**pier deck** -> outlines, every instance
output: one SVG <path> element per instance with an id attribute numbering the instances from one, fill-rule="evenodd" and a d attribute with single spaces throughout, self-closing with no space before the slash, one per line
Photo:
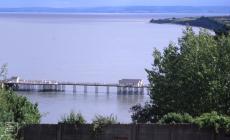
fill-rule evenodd
<path id="1" fill-rule="evenodd" d="M 138 86 L 134 85 L 122 85 L 115 83 L 93 83 L 87 82 L 83 83 L 79 82 L 67 82 L 57 81 L 39 80 L 22 80 L 18 81 L 8 81 L 2 82 L 9 87 L 10 87 L 15 91 L 29 91 L 48 92 L 65 92 L 66 90 L 66 86 L 72 86 L 73 92 L 74 93 L 76 93 L 77 89 L 77 87 L 81 86 L 84 87 L 84 93 L 87 93 L 88 91 L 88 87 L 95 87 L 95 93 L 98 93 L 99 91 L 98 87 L 106 87 L 106 92 L 109 93 L 110 91 L 110 87 L 116 87 L 117 89 L 117 93 L 144 93 L 144 90 L 145 88 L 148 93 L 149 91 L 149 86 L 147 85 Z"/>

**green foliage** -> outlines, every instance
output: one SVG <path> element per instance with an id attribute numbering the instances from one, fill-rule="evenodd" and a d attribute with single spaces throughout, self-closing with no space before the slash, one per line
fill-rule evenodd
<path id="1" fill-rule="evenodd" d="M 15 138 L 20 127 L 27 124 L 32 124 L 39 123 L 41 115 L 40 116 L 36 103 L 35 105 L 31 103 L 24 97 L 18 96 L 13 92 L 8 90 L 0 89 L 0 135 L 0 139 L 6 140 L 10 140 Z"/>
<path id="2" fill-rule="evenodd" d="M 13 136 L 12 133 L 8 132 L 6 126 L 4 124 L 0 124 L 0 140 L 13 140 Z"/>
<path id="3" fill-rule="evenodd" d="M 213 112 L 209 113 L 205 113 L 198 117 L 194 119 L 194 124 L 198 125 L 201 128 L 210 128 L 214 129 L 217 134 L 221 128 L 222 129 L 226 131 L 226 133 L 230 133 L 230 117 L 228 116 L 220 115 L 216 112 Z"/>
<path id="4" fill-rule="evenodd" d="M 178 45 L 171 43 L 163 52 L 163 53 L 155 49 L 153 53 L 154 61 L 151 70 L 146 70 L 148 74 L 148 78 L 150 83 L 150 96 L 151 100 L 147 109 L 133 108 L 132 111 L 134 112 L 132 116 L 133 121 L 142 122 L 156 122 L 166 114 L 172 112 L 188 113 L 193 116 L 198 116 L 206 112 L 216 111 L 221 114 L 230 115 L 230 42 L 230 36 L 214 36 L 204 30 L 200 30 L 199 34 L 195 34 L 192 28 L 188 28 L 184 31 L 184 35 L 179 40 Z"/>
<path id="5" fill-rule="evenodd" d="M 225 133 L 229 133 L 230 135 L 230 116 L 222 115 L 217 113 L 217 112 L 214 111 L 210 113 L 203 113 L 203 114 L 199 116 L 194 118 L 188 114 L 187 113 L 183 114 L 173 113 L 169 113 L 165 115 L 160 119 L 158 123 L 163 124 L 170 124 L 183 123 L 187 123 L 194 124 L 198 126 L 200 127 L 198 128 L 206 128 L 213 129 L 217 134 L 221 130 L 225 131 Z"/>
<path id="6" fill-rule="evenodd" d="M 184 123 L 192 123 L 193 121 L 193 117 L 191 116 L 187 113 L 182 114 L 176 113 L 169 113 L 165 115 L 164 115 L 159 121 L 158 123 L 163 124 L 169 124 Z"/>
<path id="7" fill-rule="evenodd" d="M 132 107 L 131 110 L 132 112 L 133 110 L 133 115 L 132 113 L 131 117 L 135 124 L 136 123 L 146 123 L 155 122 L 160 119 L 158 117 L 157 115 L 153 116 L 152 114 L 157 114 L 153 111 L 156 111 L 152 108 L 154 107 L 149 103 L 147 101 L 143 107 L 139 104 Z"/>
<path id="8" fill-rule="evenodd" d="M 117 124 L 118 122 L 117 123 L 117 118 L 112 114 L 109 116 L 104 116 L 106 117 L 99 115 L 95 116 L 95 117 L 92 122 L 92 130 L 91 128 L 92 133 L 94 136 L 98 134 L 102 133 L 102 128 L 112 124 Z"/>
<path id="9" fill-rule="evenodd" d="M 85 124 L 86 122 L 84 118 L 81 113 L 76 113 L 72 111 L 71 111 L 69 115 L 65 116 L 62 117 L 60 122 L 58 123 L 73 124 Z"/>
<path id="10" fill-rule="evenodd" d="M 26 98 L 26 97 L 16 95 L 13 91 L 0 90 L 0 98 L 3 100 L 5 100 L 5 105 L 4 105 L 7 112 L 11 112 L 9 113 L 12 114 L 13 122 L 16 122 L 22 125 L 27 124 L 35 124 L 40 122 L 40 118 L 41 116 L 38 109 L 38 105 L 37 104 L 33 104 L 29 102 Z M 11 121 L 10 119 L 9 121 Z"/>
<path id="11" fill-rule="evenodd" d="M 19 96 L 15 93 L 13 91 L 4 89 L 0 80 L 0 140 L 11 140 L 15 139 L 18 133 L 19 128 L 27 124 L 35 124 L 40 122 L 40 118 L 41 116 L 39 112 L 37 104 L 33 104 L 29 102 L 26 98 L 26 97 Z M 7 75 L 7 64 L 4 64 L 0 69 L 0 79 L 5 80 Z"/>
<path id="12" fill-rule="evenodd" d="M 19 129 L 18 123 L 10 122 L 4 123 L 0 122 L 0 140 L 14 140 L 17 136 L 17 132 Z"/>

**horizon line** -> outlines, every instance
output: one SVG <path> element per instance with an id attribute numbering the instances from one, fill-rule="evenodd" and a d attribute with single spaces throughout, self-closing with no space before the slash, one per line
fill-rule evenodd
<path id="1" fill-rule="evenodd" d="M 75 6 L 73 7 L 69 6 L 63 7 L 47 6 L 31 6 L 15 7 L 0 7 L 1 9 L 8 8 L 59 8 L 61 9 L 66 8 L 64 9 L 69 8 L 117 8 L 121 7 L 119 8 L 124 7 L 124 8 L 127 7 L 195 7 L 193 8 L 206 7 L 230 7 L 230 6 L 222 5 L 202 5 L 196 6 L 192 5 L 194 6 L 188 5 L 124 5 L 122 6 Z"/>

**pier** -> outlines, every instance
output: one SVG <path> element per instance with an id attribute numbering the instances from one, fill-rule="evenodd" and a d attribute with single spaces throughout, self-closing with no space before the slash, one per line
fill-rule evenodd
<path id="1" fill-rule="evenodd" d="M 3 82 L 4 84 L 5 85 L 11 88 L 12 90 L 17 91 L 25 91 L 47 92 L 65 92 L 66 90 L 66 86 L 71 87 L 72 87 L 72 91 L 73 93 L 77 93 L 77 89 L 81 87 L 83 87 L 83 91 L 84 93 L 88 93 L 88 87 L 94 87 L 95 89 L 95 93 L 101 92 L 110 93 L 110 88 L 114 87 L 117 89 L 117 93 L 130 93 L 143 94 L 145 90 L 148 94 L 149 90 L 149 86 L 147 85 L 130 83 L 126 84 L 122 83 L 120 79 L 119 83 L 91 83 L 87 82 L 83 83 L 75 82 L 68 82 L 41 80 L 27 80 L 11 79 L 13 80 L 8 80 Z M 103 91 L 99 91 L 99 87 L 105 87 L 105 90 Z"/>

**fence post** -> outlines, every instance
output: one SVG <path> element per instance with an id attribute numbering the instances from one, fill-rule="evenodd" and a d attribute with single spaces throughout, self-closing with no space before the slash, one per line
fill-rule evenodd
<path id="1" fill-rule="evenodd" d="M 57 140 L 62 140 L 62 124 L 60 123 L 58 123 L 57 128 Z"/>
<path id="2" fill-rule="evenodd" d="M 132 131 L 130 132 L 132 132 L 131 136 L 131 140 L 138 140 L 139 132 L 139 124 L 132 124 Z"/>

